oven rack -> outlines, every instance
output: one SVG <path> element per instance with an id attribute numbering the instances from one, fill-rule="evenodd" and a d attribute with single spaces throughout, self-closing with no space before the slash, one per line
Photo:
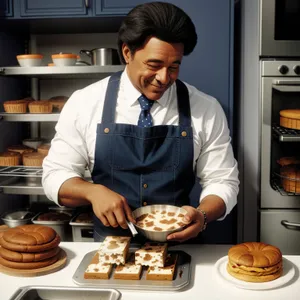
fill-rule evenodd
<path id="1" fill-rule="evenodd" d="M 283 196 L 299 196 L 300 194 L 298 193 L 294 193 L 285 191 L 282 186 L 278 179 L 274 177 L 279 175 L 275 174 L 272 174 L 275 176 L 271 179 L 271 184 L 272 188 L 278 192 Z"/>
<path id="2" fill-rule="evenodd" d="M 276 124 L 273 124 L 272 128 L 274 135 L 278 138 L 280 142 L 300 142 L 300 130 L 297 130 L 285 128 L 280 126 Z"/>
<path id="3" fill-rule="evenodd" d="M 0 176 L 8 176 L 27 177 L 42 177 L 42 172 L 43 172 L 41 167 L 20 166 L 5 166 L 7 167 L 1 166 L 0 169 Z"/>

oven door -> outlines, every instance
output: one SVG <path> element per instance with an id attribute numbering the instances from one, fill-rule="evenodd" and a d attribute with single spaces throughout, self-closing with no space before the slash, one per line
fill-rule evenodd
<path id="1" fill-rule="evenodd" d="M 300 0 L 261 0 L 260 15 L 260 57 L 300 57 Z"/>
<path id="2" fill-rule="evenodd" d="M 287 129 L 280 126 L 280 111 L 286 109 L 293 109 L 300 108 L 300 78 L 294 77 L 287 78 L 279 77 L 263 77 L 262 82 L 261 97 L 262 101 L 261 112 L 262 121 L 261 142 L 261 195 L 260 208 L 264 209 L 277 208 L 300 208 L 300 194 L 297 190 L 286 189 L 284 178 L 279 160 L 284 157 L 298 157 L 300 152 L 300 131 Z M 300 180 L 296 183 L 300 186 Z"/>

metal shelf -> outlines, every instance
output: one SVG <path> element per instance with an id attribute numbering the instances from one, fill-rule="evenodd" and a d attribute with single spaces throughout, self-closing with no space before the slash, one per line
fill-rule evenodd
<path id="1" fill-rule="evenodd" d="M 5 166 L 0 166 L 0 178 L 4 179 L 0 181 L 0 192 L 7 194 L 37 195 L 45 195 L 41 182 L 42 175 L 42 171 L 43 171 L 41 167 L 15 166 L 3 167 Z M 88 182 L 92 182 L 90 171 L 86 170 L 84 176 Z"/>
<path id="2" fill-rule="evenodd" d="M 21 122 L 57 122 L 59 118 L 60 113 L 42 114 L 37 114 L 25 113 L 21 114 L 7 113 L 0 112 L 0 120 L 6 121 Z"/>
<path id="3" fill-rule="evenodd" d="M 124 65 L 108 65 L 106 66 L 66 66 L 62 67 L 52 66 L 25 67 L 16 66 L 10 67 L 0 67 L 0 75 L 7 76 L 25 76 L 41 78 L 94 78 L 99 78 L 99 75 L 108 76 L 114 73 L 125 69 Z"/>
<path id="4" fill-rule="evenodd" d="M 275 124 L 275 125 L 272 126 L 273 132 L 280 142 L 300 142 L 300 130 L 298 130 L 290 129 L 279 126 Z"/>

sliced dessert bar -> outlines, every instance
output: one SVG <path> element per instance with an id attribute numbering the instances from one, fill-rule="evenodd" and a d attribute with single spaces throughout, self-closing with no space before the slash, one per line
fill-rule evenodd
<path id="1" fill-rule="evenodd" d="M 98 251 L 99 253 L 99 258 L 101 263 L 106 263 L 120 265 L 120 264 L 124 265 L 126 261 L 126 258 L 128 255 L 129 248 L 131 237 L 119 236 L 107 236 L 103 242 L 102 243 Z"/>
<path id="2" fill-rule="evenodd" d="M 114 279 L 134 280 L 139 280 L 142 270 L 142 266 L 140 265 L 135 265 L 134 260 L 134 255 L 132 255 L 129 260 L 124 266 L 122 265 L 117 266 L 114 273 Z"/>
<path id="3" fill-rule="evenodd" d="M 108 264 L 103 264 L 99 262 L 99 252 L 96 252 L 96 253 L 93 257 L 90 263 L 85 271 L 84 276 L 85 279 L 109 279 L 112 269 L 112 265 Z"/>
<path id="4" fill-rule="evenodd" d="M 164 265 L 167 253 L 167 243 L 158 243 L 150 242 L 145 244 L 144 244 L 142 248 L 135 251 L 135 264 L 137 264 L 145 266 L 149 266 L 164 267 Z"/>
<path id="5" fill-rule="evenodd" d="M 147 281 L 148 280 L 166 280 L 170 281 L 173 280 L 177 261 L 178 255 L 176 254 L 168 254 L 166 259 L 165 266 L 166 267 L 156 267 L 152 266 L 148 268 L 146 276 Z"/>

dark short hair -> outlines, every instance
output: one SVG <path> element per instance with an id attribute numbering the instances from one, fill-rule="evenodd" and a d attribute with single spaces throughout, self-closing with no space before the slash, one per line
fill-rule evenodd
<path id="1" fill-rule="evenodd" d="M 197 35 L 195 27 L 190 17 L 180 8 L 170 3 L 158 2 L 152 2 L 143 4 L 137 6 L 130 11 L 121 24 L 118 34 L 118 50 L 122 62 L 125 63 L 122 53 L 122 46 L 125 42 L 133 56 L 137 50 L 142 47 L 149 36 L 153 36 L 163 41 L 170 43 L 182 43 L 184 46 L 184 55 L 187 55 L 191 53 L 196 45 L 197 41 Z"/>

